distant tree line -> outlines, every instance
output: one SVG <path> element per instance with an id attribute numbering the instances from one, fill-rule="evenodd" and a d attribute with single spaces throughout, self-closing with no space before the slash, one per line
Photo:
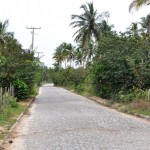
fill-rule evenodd
<path id="1" fill-rule="evenodd" d="M 135 97 L 140 91 L 144 98 L 146 97 L 145 91 L 150 88 L 150 40 L 149 36 L 150 34 L 149 30 L 150 26 L 149 22 L 149 14 L 145 17 L 141 18 L 140 22 L 134 22 L 129 26 L 125 32 L 118 33 L 113 29 L 114 25 L 109 25 L 109 12 L 104 12 L 100 14 L 97 11 L 94 7 L 93 2 L 91 3 L 87 3 L 81 6 L 83 13 L 79 15 L 72 15 L 72 21 L 70 25 L 74 28 L 78 28 L 75 34 L 74 33 L 76 44 L 78 45 L 74 46 L 70 43 L 63 43 L 58 46 L 55 50 L 53 57 L 55 61 L 54 65 L 54 69 L 49 70 L 49 74 L 51 74 L 52 79 L 55 85 L 67 86 L 75 89 L 79 92 L 86 92 L 93 93 L 102 97 L 116 100 L 120 100 L 124 101 L 123 96 L 126 95 L 126 101 L 132 101 Z M 136 5 L 138 0 L 133 2 L 130 6 L 130 10 L 134 7 L 138 8 L 141 4 Z"/>

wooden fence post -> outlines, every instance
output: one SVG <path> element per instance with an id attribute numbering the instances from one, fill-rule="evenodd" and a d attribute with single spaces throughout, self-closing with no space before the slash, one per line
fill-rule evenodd
<path id="1" fill-rule="evenodd" d="M 150 101 L 150 89 L 148 89 L 148 101 Z"/>
<path id="2" fill-rule="evenodd" d="M 11 83 L 9 88 L 5 87 L 4 90 L 1 86 L 0 89 L 0 113 L 2 113 L 3 109 L 7 109 L 8 104 L 9 102 L 8 101 L 8 97 L 9 95 L 14 97 L 14 89 L 13 84 L 12 86 Z"/>
<path id="3" fill-rule="evenodd" d="M 7 107 L 7 94 L 8 90 L 6 86 L 5 89 L 3 97 L 4 109 L 8 108 Z"/>
<path id="4" fill-rule="evenodd" d="M 0 90 L 0 114 L 2 111 L 2 106 L 3 98 L 2 100 L 3 96 L 3 92 L 1 87 Z"/>

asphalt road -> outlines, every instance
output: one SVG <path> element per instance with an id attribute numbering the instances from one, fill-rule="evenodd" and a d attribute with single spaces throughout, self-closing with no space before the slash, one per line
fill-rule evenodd
<path id="1" fill-rule="evenodd" d="M 6 149 L 9 150 L 150 150 L 150 123 L 143 120 L 120 113 L 114 110 L 109 109 L 83 97 L 70 92 L 61 88 L 53 87 L 50 85 L 46 85 L 42 87 L 39 94 L 29 110 L 29 114 L 24 116 L 18 125 L 14 132 L 13 137 L 13 143 L 8 145 Z"/>

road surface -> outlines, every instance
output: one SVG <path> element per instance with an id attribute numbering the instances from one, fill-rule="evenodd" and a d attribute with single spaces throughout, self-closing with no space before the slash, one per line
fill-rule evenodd
<path id="1" fill-rule="evenodd" d="M 150 150 L 150 123 L 143 120 L 120 113 L 114 110 L 109 109 L 83 97 L 70 92 L 61 88 L 54 87 L 48 84 L 40 88 L 40 93 L 32 105 L 29 111 L 29 114 L 24 116 L 21 120 L 14 132 L 13 137 L 13 143 L 6 146 L 8 150 Z"/>

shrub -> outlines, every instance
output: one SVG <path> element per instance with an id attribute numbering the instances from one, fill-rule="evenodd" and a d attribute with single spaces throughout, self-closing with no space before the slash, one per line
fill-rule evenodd
<path id="1" fill-rule="evenodd" d="M 24 99 L 28 97 L 29 95 L 28 87 L 24 81 L 17 79 L 17 80 L 13 82 L 14 87 L 15 91 L 15 97 L 17 97 L 17 99 Z"/>
<path id="2" fill-rule="evenodd" d="M 17 102 L 15 97 L 10 96 L 9 93 L 5 92 L 7 93 L 4 93 L 3 98 L 7 99 L 6 100 L 6 104 L 7 106 L 5 107 L 11 108 L 15 108 L 19 106 Z"/>

